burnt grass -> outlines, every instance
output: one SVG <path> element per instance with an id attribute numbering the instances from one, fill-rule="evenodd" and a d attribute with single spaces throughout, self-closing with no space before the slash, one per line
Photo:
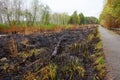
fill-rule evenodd
<path id="1" fill-rule="evenodd" d="M 15 34 L 9 35 L 2 37 L 0 37 L 0 80 L 105 80 L 105 78 L 104 65 L 101 69 L 101 65 L 100 67 L 101 71 L 96 67 L 100 64 L 98 63 L 95 64 L 95 62 L 99 56 L 103 56 L 103 53 L 102 48 L 96 48 L 96 44 L 100 42 L 101 41 L 99 37 L 97 36 L 98 34 L 97 28 L 96 26 L 92 26 L 90 27 L 79 28 L 77 29 L 63 30 L 60 32 L 51 32 L 41 33 L 39 32 L 28 35 L 19 34 Z M 57 54 L 53 56 L 52 57 L 53 52 L 55 49 L 56 46 L 57 48 Z M 57 47 L 59 40 L 60 42 L 60 43 L 58 47 Z"/>

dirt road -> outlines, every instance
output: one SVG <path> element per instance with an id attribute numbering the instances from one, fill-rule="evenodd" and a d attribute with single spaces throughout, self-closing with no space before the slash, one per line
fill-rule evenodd
<path id="1" fill-rule="evenodd" d="M 108 74 L 110 78 L 109 80 L 120 80 L 120 36 L 111 31 L 108 30 L 100 26 L 99 29 L 100 35 L 101 33 L 101 37 L 103 44 L 103 45 L 105 56 L 107 67 L 109 70 L 108 69 L 109 73 Z"/>

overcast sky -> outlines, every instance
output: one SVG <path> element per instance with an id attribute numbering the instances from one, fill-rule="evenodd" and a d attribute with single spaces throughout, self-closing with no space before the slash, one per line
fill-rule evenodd
<path id="1" fill-rule="evenodd" d="M 103 8 L 104 1 L 103 3 L 103 1 L 105 0 L 42 0 L 42 3 L 46 4 L 51 8 L 52 12 L 56 12 L 61 13 L 65 12 L 69 14 L 70 16 L 75 10 L 79 13 L 80 12 L 84 13 L 85 16 L 92 16 L 99 17 L 100 14 Z"/>

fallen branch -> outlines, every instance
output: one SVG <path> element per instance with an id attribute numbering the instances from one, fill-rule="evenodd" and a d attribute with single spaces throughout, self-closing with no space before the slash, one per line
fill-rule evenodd
<path id="1" fill-rule="evenodd" d="M 53 52 L 51 56 L 51 58 L 55 57 L 57 54 L 60 47 L 60 45 L 64 37 L 65 36 L 62 36 L 55 47 Z"/>
<path id="2" fill-rule="evenodd" d="M 39 59 L 26 66 L 28 68 L 35 64 L 36 63 L 37 63 L 42 59 Z"/>

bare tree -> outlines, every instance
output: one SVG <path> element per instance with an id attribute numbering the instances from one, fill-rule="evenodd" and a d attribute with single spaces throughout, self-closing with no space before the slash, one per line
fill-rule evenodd
<path id="1" fill-rule="evenodd" d="M 2 10 L 4 15 L 5 13 L 7 20 L 7 22 L 9 26 L 11 25 L 10 16 L 10 1 L 8 0 L 3 0 L 2 3 Z"/>
<path id="2" fill-rule="evenodd" d="M 33 0 L 33 2 L 32 9 L 33 7 L 32 11 L 32 15 L 33 19 L 32 20 L 32 24 L 30 25 L 34 25 L 34 23 L 36 20 L 36 15 L 38 10 L 39 4 L 39 0 Z"/>
<path id="3" fill-rule="evenodd" d="M 31 4 L 32 2 L 32 4 L 27 7 L 25 5 L 28 3 L 24 3 L 24 0 L 0 0 L 0 22 L 5 23 L 7 23 L 9 26 L 14 25 L 19 25 L 24 22 L 27 26 L 35 25 L 33 24 L 40 22 L 38 23 L 49 24 L 50 18 L 50 8 L 48 6 L 44 6 L 41 2 L 41 5 L 39 0 L 32 0 Z"/>
<path id="4" fill-rule="evenodd" d="M 43 10 L 42 13 L 43 11 L 42 18 L 42 23 L 45 24 L 49 24 L 50 16 L 50 10 L 49 6 L 44 6 Z"/>
<path id="5" fill-rule="evenodd" d="M 67 13 L 61 13 L 63 14 L 55 13 L 51 15 L 50 20 L 51 25 L 52 24 L 63 25 L 67 25 L 69 20 L 69 17 Z"/>
<path id="6" fill-rule="evenodd" d="M 0 0 L 0 23 L 3 23 L 2 14 L 2 2 Z"/>

